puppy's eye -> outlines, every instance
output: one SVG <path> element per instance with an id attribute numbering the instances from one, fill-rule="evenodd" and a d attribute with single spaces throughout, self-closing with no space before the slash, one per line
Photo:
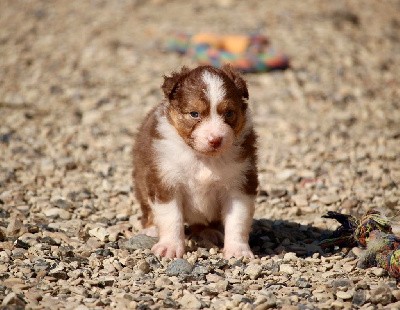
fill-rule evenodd
<path id="1" fill-rule="evenodd" d="M 200 115 L 199 112 L 193 111 L 189 113 L 192 118 L 197 119 L 201 116 Z"/>
<path id="2" fill-rule="evenodd" d="M 233 110 L 229 110 L 225 113 L 225 117 L 228 118 L 232 118 L 234 116 L 235 112 Z"/>

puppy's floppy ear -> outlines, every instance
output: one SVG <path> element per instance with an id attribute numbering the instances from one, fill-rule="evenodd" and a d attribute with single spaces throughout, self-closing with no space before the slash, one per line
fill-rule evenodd
<path id="1" fill-rule="evenodd" d="M 174 72 L 169 76 L 164 75 L 164 81 L 161 87 L 164 93 L 165 97 L 166 98 L 170 100 L 174 99 L 175 94 L 179 87 L 183 77 L 191 70 L 185 66 L 183 66 L 179 72 Z"/>
<path id="2" fill-rule="evenodd" d="M 234 83 L 236 87 L 237 87 L 241 94 L 244 99 L 249 99 L 249 95 L 246 82 L 245 81 L 235 69 L 229 64 L 225 64 L 221 69 Z"/>

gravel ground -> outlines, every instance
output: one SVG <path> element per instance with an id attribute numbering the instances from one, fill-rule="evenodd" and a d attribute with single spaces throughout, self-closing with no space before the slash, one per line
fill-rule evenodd
<path id="1" fill-rule="evenodd" d="M 232 0 L 196 1 L 131 0 L 107 1 L 41 1 L 1 0 L 0 8 L 0 307 L 6 309 L 50 309 L 126 308 L 149 309 L 173 308 L 192 309 L 206 308 L 221 309 L 329 309 L 333 308 L 400 309 L 400 289 L 383 269 L 357 269 L 359 249 L 336 249 L 325 253 L 318 245 L 321 236 L 337 227 L 337 223 L 320 217 L 330 210 L 358 215 L 373 207 L 380 208 L 393 219 L 400 211 L 400 4 L 399 0 L 373 1 L 236 1 Z M 154 239 L 137 236 L 139 208 L 132 194 L 131 177 L 131 146 L 138 124 L 148 110 L 161 99 L 161 76 L 185 64 L 194 66 L 189 59 L 163 52 L 164 37 L 176 29 L 187 31 L 259 32 L 269 35 L 274 46 L 286 52 L 291 60 L 291 70 L 247 76 L 259 143 L 260 194 L 257 199 L 256 216 L 251 242 L 256 258 L 251 260 L 223 259 L 219 249 L 188 241 L 188 252 L 183 259 L 173 261 L 156 257 L 149 251 Z"/>

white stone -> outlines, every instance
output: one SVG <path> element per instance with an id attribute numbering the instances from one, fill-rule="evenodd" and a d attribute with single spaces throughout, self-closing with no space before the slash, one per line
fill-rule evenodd
<path id="1" fill-rule="evenodd" d="M 343 300 L 345 300 L 349 299 L 353 297 L 353 292 L 351 291 L 338 291 L 336 294 L 337 297 Z"/>
<path id="2" fill-rule="evenodd" d="M 262 266 L 260 265 L 253 264 L 249 264 L 245 270 L 244 269 L 245 274 L 249 275 L 250 279 L 255 279 L 260 275 L 262 270 Z"/>
<path id="3" fill-rule="evenodd" d="M 281 264 L 280 267 L 280 272 L 289 274 L 293 274 L 295 271 L 293 267 L 288 264 Z"/>
<path id="4" fill-rule="evenodd" d="M 296 253 L 292 252 L 288 252 L 287 254 L 286 252 L 283 258 L 283 261 L 287 262 L 291 261 L 295 261 L 297 260 L 297 256 Z"/>
<path id="5" fill-rule="evenodd" d="M 90 230 L 89 231 L 89 235 L 90 235 L 97 238 L 101 241 L 104 242 L 108 239 L 109 233 L 106 228 L 100 227 L 96 227 Z"/>
<path id="6" fill-rule="evenodd" d="M 183 295 L 179 302 L 181 302 L 180 303 L 184 309 L 200 309 L 202 305 L 195 295 L 188 293 L 187 293 Z"/>

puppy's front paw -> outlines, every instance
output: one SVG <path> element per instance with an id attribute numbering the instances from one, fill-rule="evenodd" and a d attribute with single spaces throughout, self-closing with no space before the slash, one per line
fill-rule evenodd
<path id="1" fill-rule="evenodd" d="M 177 241 L 173 240 L 161 240 L 153 246 L 151 250 L 154 254 L 165 257 L 170 258 L 182 258 L 184 253 L 184 242 Z"/>
<path id="2" fill-rule="evenodd" d="M 246 243 L 236 243 L 234 244 L 226 244 L 223 251 L 224 252 L 224 256 L 227 260 L 228 259 L 232 257 L 238 258 L 243 257 L 255 258 L 248 244 Z"/>

